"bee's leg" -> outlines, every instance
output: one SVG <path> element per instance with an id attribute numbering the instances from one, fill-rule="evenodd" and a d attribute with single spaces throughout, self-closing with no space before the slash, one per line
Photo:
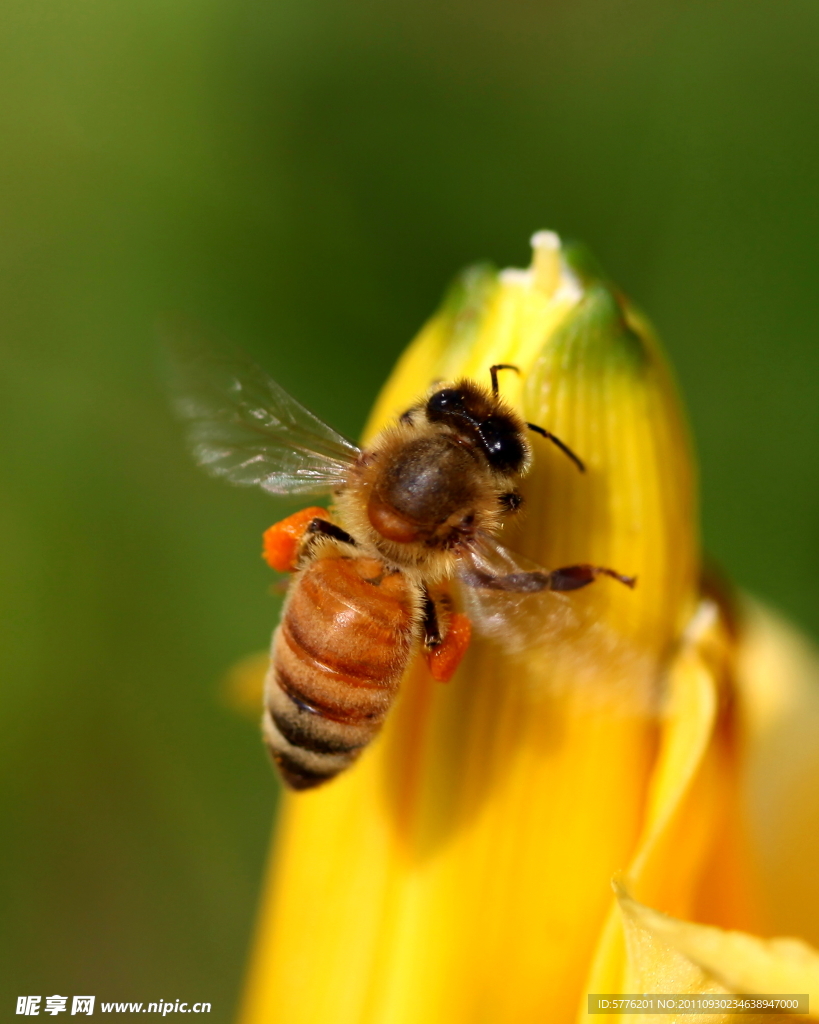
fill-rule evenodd
<path id="1" fill-rule="evenodd" d="M 415 414 L 419 412 L 423 406 L 420 404 L 415 404 L 408 409 L 399 416 L 399 422 L 403 424 L 412 424 Z"/>
<path id="2" fill-rule="evenodd" d="M 423 619 L 422 621 L 423 635 L 423 643 L 426 650 L 429 650 L 439 645 L 442 641 L 436 607 L 425 585 L 424 590 Z"/>
<path id="3" fill-rule="evenodd" d="M 549 588 L 554 591 L 569 591 L 581 588 L 593 582 L 601 575 L 610 577 L 633 589 L 637 583 L 637 578 L 621 574 L 609 568 L 601 567 L 588 564 L 581 564 L 554 570 L 548 574 L 550 579 Z"/>
<path id="4" fill-rule="evenodd" d="M 309 507 L 286 518 L 270 527 L 263 535 L 263 557 L 270 567 L 279 572 L 292 572 L 296 567 L 300 547 L 305 535 L 316 521 L 326 522 L 329 527 L 329 513 L 325 509 L 317 507 Z"/>
<path id="5" fill-rule="evenodd" d="M 340 527 L 325 518 L 316 517 L 309 524 L 306 531 L 308 534 L 326 536 L 341 542 L 352 546 L 356 546 L 355 539 L 348 533 Z"/>
<path id="6" fill-rule="evenodd" d="M 601 575 L 608 576 L 633 589 L 636 584 L 636 577 L 625 576 L 611 569 L 587 564 L 579 564 L 547 572 L 539 571 L 529 571 L 498 575 L 475 571 L 462 574 L 461 578 L 463 582 L 472 587 L 523 593 L 534 593 L 546 590 L 563 592 L 579 589 L 591 583 Z"/>
<path id="7" fill-rule="evenodd" d="M 433 679 L 440 682 L 449 682 L 459 665 L 469 645 L 471 637 L 471 622 L 463 613 L 450 613 L 449 608 L 449 599 L 442 595 L 436 603 L 425 588 L 423 624 L 424 635 L 423 642 L 425 659 Z M 440 622 L 439 609 L 446 614 L 446 628 L 442 635 Z"/>

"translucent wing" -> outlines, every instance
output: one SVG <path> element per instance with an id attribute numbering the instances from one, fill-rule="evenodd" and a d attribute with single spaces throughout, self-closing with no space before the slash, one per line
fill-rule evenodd
<path id="1" fill-rule="evenodd" d="M 490 535 L 481 533 L 462 554 L 458 567 L 462 603 L 477 632 L 514 651 L 544 644 L 566 636 L 577 630 L 580 624 L 572 594 L 536 589 L 537 577 L 526 577 L 530 573 L 540 577 L 547 575 L 546 570 L 522 556 L 511 552 Z M 526 590 L 511 588 L 525 586 L 530 580 L 533 588 Z"/>
<path id="2" fill-rule="evenodd" d="M 245 486 L 257 486 L 272 494 L 323 494 L 342 483 L 361 451 L 294 399 L 261 369 L 241 354 L 224 353 L 197 338 L 190 328 L 174 325 L 163 330 L 168 358 L 168 374 L 176 412 L 186 424 L 189 443 L 196 462 L 211 474 Z"/>

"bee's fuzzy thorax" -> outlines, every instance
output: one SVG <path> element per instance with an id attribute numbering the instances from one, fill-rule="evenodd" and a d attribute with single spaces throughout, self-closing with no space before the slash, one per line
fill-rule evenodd
<path id="1" fill-rule="evenodd" d="M 525 436 L 526 424 L 510 406 L 474 381 L 462 380 L 452 384 L 436 384 L 426 396 L 374 439 L 349 473 L 347 482 L 336 494 L 336 512 L 344 527 L 356 538 L 362 549 L 429 583 L 452 576 L 459 551 L 477 532 L 495 534 L 505 518 L 517 511 L 518 504 L 504 499 L 517 494 L 517 485 L 531 463 L 531 448 Z M 491 450 L 480 429 L 484 426 L 501 440 Z"/>

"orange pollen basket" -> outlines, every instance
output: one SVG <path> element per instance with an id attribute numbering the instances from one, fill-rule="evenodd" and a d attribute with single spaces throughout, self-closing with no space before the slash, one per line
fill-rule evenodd
<path id="1" fill-rule="evenodd" d="M 272 526 L 263 533 L 263 549 L 262 556 L 269 566 L 277 572 L 291 572 L 295 569 L 298 550 L 309 523 L 316 518 L 329 519 L 329 513 L 325 509 L 318 507 L 310 507 L 297 512 Z"/>
<path id="2" fill-rule="evenodd" d="M 449 628 L 444 639 L 441 644 L 425 653 L 429 671 L 435 681 L 442 682 L 448 682 L 455 673 L 469 646 L 472 632 L 470 620 L 463 613 L 454 613 L 450 621 Z"/>

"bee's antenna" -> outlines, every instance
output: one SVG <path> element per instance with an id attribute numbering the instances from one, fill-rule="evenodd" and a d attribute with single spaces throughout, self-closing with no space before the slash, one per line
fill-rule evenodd
<path id="1" fill-rule="evenodd" d="M 573 461 L 581 472 L 586 472 L 586 467 L 582 461 L 569 447 L 553 434 L 540 426 L 530 423 L 525 424 L 531 430 L 551 441 Z"/>
<path id="2" fill-rule="evenodd" d="M 499 392 L 498 380 L 497 375 L 498 371 L 504 369 L 510 369 L 520 374 L 519 368 L 515 365 L 509 364 L 496 364 L 490 367 L 490 372 L 492 383 L 492 392 L 494 396 L 497 396 Z"/>

